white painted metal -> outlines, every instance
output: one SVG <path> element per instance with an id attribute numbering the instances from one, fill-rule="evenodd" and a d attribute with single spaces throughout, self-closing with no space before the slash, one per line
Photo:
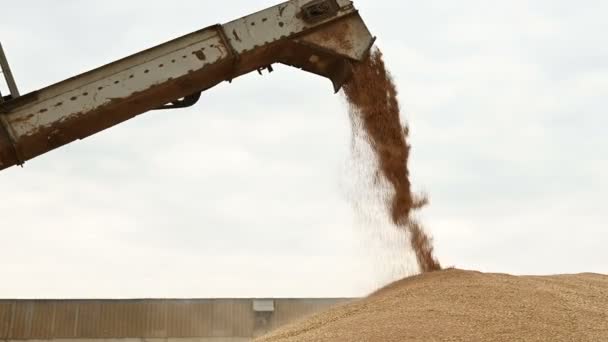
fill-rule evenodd
<path id="1" fill-rule="evenodd" d="M 339 8 L 338 13 L 333 17 L 320 21 L 312 23 L 307 23 L 299 14 L 304 6 L 312 2 L 309 0 L 293 0 L 284 3 L 236 20 L 223 25 L 226 31 L 231 44 L 238 53 L 246 52 L 258 47 L 283 39 L 335 20 L 346 15 L 353 14 L 355 10 L 351 1 L 345 0 L 337 1 Z"/>
<path id="2" fill-rule="evenodd" d="M 115 99 L 124 99 L 154 86 L 185 75 L 192 70 L 198 70 L 208 65 L 227 57 L 228 53 L 219 36 L 212 31 L 204 31 L 194 35 L 192 40 L 182 41 L 177 41 L 158 51 L 154 50 L 141 56 L 137 56 L 111 67 L 107 70 L 100 70 L 91 75 L 87 75 L 87 81 L 77 80 L 62 85 L 60 89 L 54 89 L 41 95 L 45 98 L 8 115 L 8 122 L 17 137 L 30 135 L 41 129 L 46 128 L 61 120 L 68 120 L 73 116 L 78 116 L 102 106 Z M 204 49 L 206 58 L 202 60 L 192 53 Z"/>

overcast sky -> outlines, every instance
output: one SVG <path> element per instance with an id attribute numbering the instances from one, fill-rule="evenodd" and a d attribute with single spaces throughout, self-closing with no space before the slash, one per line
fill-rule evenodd
<path id="1" fill-rule="evenodd" d="M 250 75 L 207 91 L 195 107 L 178 111 L 153 112 L 33 160 L 22 167 L 0 172 L 0 297 L 74 298 L 105 297 L 256 297 L 348 296 L 363 295 L 391 279 L 416 272 L 411 254 L 404 250 L 403 237 L 393 232 L 370 202 L 365 155 L 351 153 L 351 128 L 342 98 L 334 94 L 327 79 L 279 66 L 272 75 Z M 397 83 L 404 114 L 411 127 L 413 155 L 410 165 L 416 190 L 428 193 L 432 203 L 420 216 L 435 240 L 438 256 L 444 265 L 485 271 L 530 274 L 593 272 L 608 273 L 608 214 L 605 204 L 608 187 L 608 113 L 605 106 L 608 95 L 608 2 L 551 0 L 525 1 L 416 1 L 360 0 L 355 2 L 377 39 Z M 0 21 L 0 36 L 23 94 L 162 42 L 218 22 L 225 22 L 277 3 L 271 0 L 181 1 L 10 1 Z M 368 208 L 363 214 L 354 209 L 359 205 Z"/>

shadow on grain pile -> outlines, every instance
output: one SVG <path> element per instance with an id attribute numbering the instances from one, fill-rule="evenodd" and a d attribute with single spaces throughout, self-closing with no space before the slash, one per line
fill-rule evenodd
<path id="1" fill-rule="evenodd" d="M 457 270 L 445 270 L 420 275 L 397 282 L 364 299 L 338 307 L 282 329 L 256 341 L 264 342 L 327 341 L 345 342 L 364 341 L 486 341 L 608 341 L 608 276 L 592 274 L 517 277 L 504 274 L 485 274 L 477 272 Z"/>

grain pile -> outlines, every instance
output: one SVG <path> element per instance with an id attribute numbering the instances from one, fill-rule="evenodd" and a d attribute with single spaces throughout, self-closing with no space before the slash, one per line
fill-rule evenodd
<path id="1" fill-rule="evenodd" d="M 399 228 L 407 229 L 410 234 L 411 245 L 416 255 L 419 267 L 424 272 L 440 270 L 440 265 L 433 255 L 433 247 L 431 239 L 425 233 L 421 225 L 411 218 L 412 211 L 426 205 L 426 199 L 417 197 L 412 193 L 408 167 L 408 162 L 410 147 L 407 142 L 408 128 L 402 126 L 396 87 L 384 63 L 382 53 L 376 48 L 366 61 L 355 66 L 353 76 L 349 82 L 344 85 L 344 93 L 349 104 L 352 119 L 360 122 L 372 148 L 377 157 L 379 172 L 391 185 L 393 192 L 389 207 L 392 222 Z M 357 125 L 353 124 L 355 130 Z"/>
<path id="2" fill-rule="evenodd" d="M 381 52 L 375 49 L 366 62 L 356 66 L 353 77 L 343 88 L 350 107 L 350 112 L 356 134 L 364 133 L 377 159 L 377 175 L 383 177 L 390 185 L 390 200 L 386 208 L 394 225 L 408 232 L 422 274 L 393 284 L 366 298 L 338 307 L 282 329 L 258 340 L 262 342 L 285 342 L 330 341 L 334 342 L 381 341 L 485 341 L 608 341 L 608 276 L 589 274 L 538 277 L 532 276 L 522 277 L 457 270 L 442 270 L 433 253 L 432 242 L 423 229 L 412 217 L 412 213 L 426 204 L 426 200 L 415 196 L 412 192 L 408 169 L 410 147 L 407 142 L 408 128 L 402 126 L 396 88 L 384 64 Z"/>
<path id="3" fill-rule="evenodd" d="M 314 316 L 300 323 L 287 327 L 259 340 L 265 342 L 326 341 L 345 342 L 368 341 L 404 342 L 413 341 L 573 341 L 608 341 L 608 276 L 586 274 L 539 277 L 535 276 L 519 277 L 501 274 L 487 274 L 457 270 L 446 270 L 424 274 L 395 283 L 369 297 Z"/>

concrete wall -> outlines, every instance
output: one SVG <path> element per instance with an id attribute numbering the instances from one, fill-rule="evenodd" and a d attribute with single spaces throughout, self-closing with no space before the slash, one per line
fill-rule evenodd
<path id="1" fill-rule="evenodd" d="M 238 342 L 247 341 L 300 318 L 349 300 L 345 299 L 210 299 L 177 300 L 154 300 L 0 300 L 0 340 L 13 341 L 35 341 L 72 342 L 79 341 L 128 342 Z"/>

